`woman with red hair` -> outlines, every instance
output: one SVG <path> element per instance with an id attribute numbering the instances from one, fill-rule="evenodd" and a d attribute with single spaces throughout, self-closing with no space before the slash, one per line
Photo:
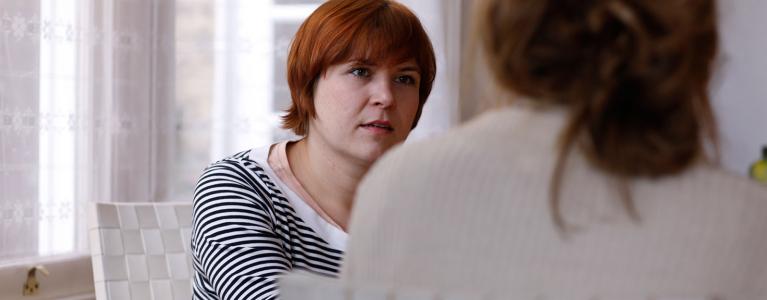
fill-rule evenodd
<path id="1" fill-rule="evenodd" d="M 195 190 L 192 247 L 194 266 L 194 299 L 272 299 L 276 297 L 276 277 L 292 269 L 299 269 L 327 276 L 337 276 L 345 248 L 349 215 L 357 185 L 372 164 L 388 149 L 404 140 L 416 125 L 433 83 L 436 67 L 431 43 L 417 17 L 403 5 L 389 0 L 331 0 L 320 6 L 299 28 L 291 45 L 288 60 L 288 81 L 291 91 L 292 105 L 283 119 L 283 125 L 303 138 L 297 141 L 285 141 L 239 153 L 212 164 L 204 171 Z"/>

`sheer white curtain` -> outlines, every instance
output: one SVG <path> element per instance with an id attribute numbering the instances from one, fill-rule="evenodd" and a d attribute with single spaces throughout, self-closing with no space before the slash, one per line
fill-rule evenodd
<path id="1" fill-rule="evenodd" d="M 171 111 L 174 96 L 174 1 L 157 0 L 0 0 L 0 263 L 36 257 L 86 252 L 84 202 L 89 201 L 155 201 L 167 197 L 167 164 L 170 160 L 173 123 Z"/>
<path id="2" fill-rule="evenodd" d="M 29 232 L 36 232 L 39 226 L 38 195 L 39 167 L 39 133 L 38 129 L 40 102 L 32 100 L 38 98 L 40 84 L 35 75 L 39 73 L 40 49 L 38 40 L 40 4 L 35 1 L 14 1 L 2 0 L 0 4 L 2 8 L 0 24 L 2 32 L 0 38 L 0 96 L 0 111 L 2 121 L 0 129 L 0 208 L 2 219 L 0 219 L 0 257 L 7 258 L 20 256 L 31 251 L 37 252 L 38 242 L 36 235 L 30 235 Z"/>

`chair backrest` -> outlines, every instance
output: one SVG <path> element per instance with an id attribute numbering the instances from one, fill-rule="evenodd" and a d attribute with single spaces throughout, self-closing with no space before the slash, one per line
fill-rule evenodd
<path id="1" fill-rule="evenodd" d="M 191 299 L 192 265 L 190 250 L 192 215 L 192 203 L 94 203 L 89 209 L 89 229 L 96 296 L 97 300 L 140 299 Z"/>

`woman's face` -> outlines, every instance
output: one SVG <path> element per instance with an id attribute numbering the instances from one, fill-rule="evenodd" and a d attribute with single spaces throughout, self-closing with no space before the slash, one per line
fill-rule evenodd
<path id="1" fill-rule="evenodd" d="M 317 82 L 314 94 L 314 102 L 316 117 L 310 120 L 308 138 L 320 143 L 328 149 L 354 160 L 358 160 L 363 163 L 372 163 L 392 146 L 405 140 L 411 129 L 419 104 L 419 94 L 420 76 L 414 59 L 394 65 L 383 65 L 367 61 L 352 61 L 331 66 L 322 74 Z"/>

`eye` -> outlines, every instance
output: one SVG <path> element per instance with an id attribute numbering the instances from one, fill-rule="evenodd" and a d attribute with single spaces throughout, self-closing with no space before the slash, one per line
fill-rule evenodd
<path id="1" fill-rule="evenodd" d="M 369 69 L 361 67 L 356 67 L 351 69 L 350 73 L 355 76 L 360 77 L 367 77 L 371 74 L 370 73 Z"/>
<path id="2" fill-rule="evenodd" d="M 412 76 L 408 75 L 400 75 L 395 78 L 395 82 L 396 82 L 408 85 L 414 85 L 416 82 L 414 78 Z"/>

